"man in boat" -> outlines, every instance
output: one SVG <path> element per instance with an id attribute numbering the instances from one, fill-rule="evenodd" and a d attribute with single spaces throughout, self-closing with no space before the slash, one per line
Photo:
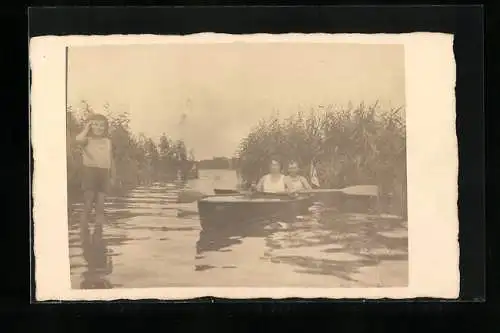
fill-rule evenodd
<path id="1" fill-rule="evenodd" d="M 270 164 L 270 172 L 262 177 L 254 188 L 257 192 L 272 193 L 282 193 L 289 192 L 286 180 L 286 176 L 282 174 L 281 169 L 281 163 L 276 160 L 272 160 Z"/>
<path id="2" fill-rule="evenodd" d="M 297 161 L 291 161 L 288 166 L 288 174 L 285 178 L 285 184 L 289 192 L 294 193 L 305 190 L 311 190 L 312 188 L 307 179 L 299 174 L 299 167 Z"/>

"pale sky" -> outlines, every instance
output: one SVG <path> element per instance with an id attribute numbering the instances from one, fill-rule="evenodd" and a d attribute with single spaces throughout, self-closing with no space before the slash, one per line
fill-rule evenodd
<path id="1" fill-rule="evenodd" d="M 74 47 L 68 51 L 68 104 L 77 108 L 81 106 L 81 100 L 87 100 L 97 112 L 102 111 L 102 107 L 107 101 L 112 109 L 130 112 L 132 131 L 137 134 L 141 132 L 157 140 L 163 132 L 174 139 L 183 138 L 189 148 L 193 148 L 197 159 L 210 158 L 214 156 L 232 156 L 240 141 L 259 120 L 277 110 L 284 116 L 319 105 L 358 103 L 363 101 L 368 104 L 378 101 L 382 107 L 398 107 L 404 105 L 404 49 L 402 45 L 383 45 L 316 43 L 250 43 L 237 42 L 220 44 L 180 44 Z M 187 114 L 183 126 L 179 126 L 183 113 Z"/>

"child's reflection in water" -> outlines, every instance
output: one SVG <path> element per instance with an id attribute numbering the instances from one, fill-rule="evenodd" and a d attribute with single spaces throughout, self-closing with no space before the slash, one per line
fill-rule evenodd
<path id="1" fill-rule="evenodd" d="M 112 288 L 111 283 L 107 280 L 106 276 L 112 272 L 112 264 L 111 257 L 108 253 L 105 240 L 103 238 L 103 228 L 101 224 L 96 224 L 93 234 L 90 233 L 89 225 L 82 226 L 82 241 L 83 255 L 87 263 L 87 270 L 82 275 L 81 289 L 108 289 Z"/>

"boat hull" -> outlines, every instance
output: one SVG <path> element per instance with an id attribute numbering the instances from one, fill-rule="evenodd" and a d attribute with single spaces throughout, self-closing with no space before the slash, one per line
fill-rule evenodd
<path id="1" fill-rule="evenodd" d="M 378 210 L 378 198 L 376 197 L 359 195 L 347 195 L 342 193 L 336 192 L 331 193 L 315 193 L 313 196 L 314 200 L 322 203 L 325 207 L 334 208 L 340 213 L 372 213 Z"/>
<path id="2" fill-rule="evenodd" d="M 268 223 L 272 220 L 277 219 L 284 220 L 293 219 L 298 215 L 306 214 L 313 201 L 309 197 L 305 197 L 293 199 L 271 198 L 249 199 L 242 196 L 221 196 L 217 197 L 206 198 L 198 201 L 198 207 L 201 224 L 202 229 L 206 231 L 212 230 L 233 232 L 235 230 L 243 230 L 248 227 L 253 228 Z"/>

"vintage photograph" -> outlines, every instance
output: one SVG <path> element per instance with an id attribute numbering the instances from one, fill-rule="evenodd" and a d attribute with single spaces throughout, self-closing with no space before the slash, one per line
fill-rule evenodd
<path id="1" fill-rule="evenodd" d="M 406 83 L 405 46 L 399 43 L 346 43 L 279 42 L 180 43 L 71 46 L 66 47 L 66 127 L 68 256 L 72 289 L 155 288 L 178 287 L 231 287 L 370 288 L 409 287 L 409 247 L 407 189 Z"/>

